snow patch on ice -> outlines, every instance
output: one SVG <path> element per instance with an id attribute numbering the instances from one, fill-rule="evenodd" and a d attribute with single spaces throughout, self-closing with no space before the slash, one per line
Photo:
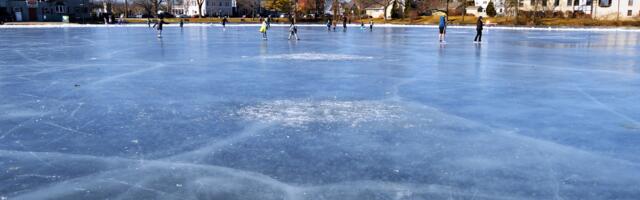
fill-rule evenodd
<path id="1" fill-rule="evenodd" d="M 365 56 L 352 55 L 342 54 L 334 54 L 314 53 L 298 53 L 294 54 L 285 54 L 273 55 L 261 56 L 261 58 L 268 59 L 296 60 L 317 61 L 323 60 L 328 61 L 335 61 L 358 60 L 366 60 L 373 59 L 373 57 Z"/>
<path id="2" fill-rule="evenodd" d="M 278 100 L 276 101 L 268 102 L 242 108 L 236 113 L 241 117 L 248 120 L 255 120 L 268 123 L 274 122 L 283 124 L 286 126 L 298 127 L 311 123 L 351 123 L 352 126 L 356 126 L 361 123 L 370 122 L 392 121 L 400 119 L 404 115 L 405 111 L 402 107 L 374 101 L 304 101 Z"/>

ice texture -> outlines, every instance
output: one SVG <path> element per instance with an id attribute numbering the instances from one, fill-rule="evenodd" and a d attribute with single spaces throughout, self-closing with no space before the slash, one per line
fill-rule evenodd
<path id="1" fill-rule="evenodd" d="M 437 42 L 437 28 L 413 26 L 375 26 L 372 32 L 352 26 L 346 31 L 329 32 L 321 26 L 303 26 L 299 27 L 300 41 L 287 41 L 287 26 L 275 26 L 268 32 L 269 40 L 262 40 L 257 26 L 229 26 L 224 30 L 218 25 L 190 25 L 181 30 L 173 24 L 166 27 L 162 38 L 145 26 L 81 26 L 0 28 L 0 196 L 4 199 L 156 199 L 285 200 L 470 199 L 639 199 L 640 188 L 640 31 L 625 31 L 487 28 L 481 44 L 472 44 L 475 29 L 451 26 L 444 45 Z"/>

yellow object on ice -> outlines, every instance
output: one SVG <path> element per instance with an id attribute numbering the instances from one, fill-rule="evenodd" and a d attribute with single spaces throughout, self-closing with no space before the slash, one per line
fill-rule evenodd
<path id="1" fill-rule="evenodd" d="M 266 32 L 267 30 L 267 26 L 266 22 L 263 22 L 259 31 L 262 33 Z"/>

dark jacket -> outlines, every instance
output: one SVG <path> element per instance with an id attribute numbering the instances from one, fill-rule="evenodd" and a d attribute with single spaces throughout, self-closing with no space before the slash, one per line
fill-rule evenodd
<path id="1" fill-rule="evenodd" d="M 163 28 L 163 24 L 168 24 L 168 23 L 162 20 L 158 21 L 154 26 L 157 30 L 162 30 Z"/>
<path id="2" fill-rule="evenodd" d="M 479 31 L 482 31 L 483 29 L 484 23 L 483 25 L 482 18 L 479 18 L 477 22 L 477 28 L 475 28 Z"/>

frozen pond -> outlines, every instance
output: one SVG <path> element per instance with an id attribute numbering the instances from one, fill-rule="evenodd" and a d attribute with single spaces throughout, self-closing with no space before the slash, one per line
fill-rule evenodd
<path id="1" fill-rule="evenodd" d="M 352 27 L 346 32 L 327 32 L 323 27 L 300 27 L 301 41 L 286 41 L 286 27 L 274 27 L 269 33 L 269 41 L 262 41 L 257 27 L 228 27 L 226 31 L 212 27 L 166 27 L 163 39 L 156 38 L 154 31 L 145 27 L 0 29 L 0 197 L 4 199 L 166 199 L 266 200 L 413 199 L 638 199 L 640 192 L 640 32 L 605 32 L 522 30 L 486 30 L 482 45 L 473 45 L 473 29 L 449 29 L 446 46 L 438 44 L 435 28 L 376 28 L 371 32 Z"/>

